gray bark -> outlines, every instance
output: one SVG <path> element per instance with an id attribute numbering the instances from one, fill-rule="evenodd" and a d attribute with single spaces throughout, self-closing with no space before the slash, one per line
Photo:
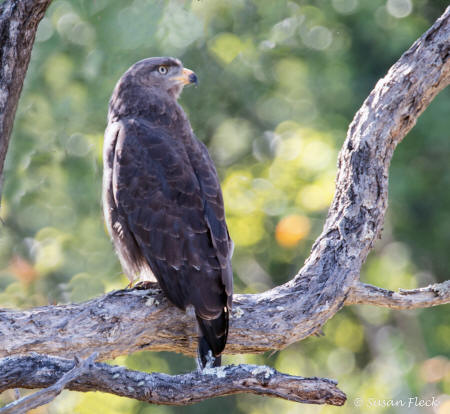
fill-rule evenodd
<path id="1" fill-rule="evenodd" d="M 362 264 L 381 231 L 387 206 L 388 170 L 394 149 L 412 127 L 419 116 L 438 92 L 448 85 L 450 77 L 450 7 L 420 39 L 412 46 L 377 84 L 356 115 L 349 128 L 347 138 L 340 153 L 336 193 L 323 231 L 313 246 L 311 254 L 304 266 L 290 282 L 260 294 L 235 296 L 226 353 L 262 352 L 273 349 L 281 349 L 314 333 L 346 303 L 375 303 L 383 306 L 394 301 L 402 308 L 446 303 L 450 302 L 448 282 L 439 286 L 439 296 L 429 289 L 426 303 L 420 301 L 418 293 L 393 295 L 359 283 L 359 275 Z M 81 349 L 88 353 L 97 351 L 102 359 L 109 358 L 139 350 L 167 350 L 195 355 L 197 336 L 193 315 L 184 313 L 169 304 L 158 289 L 146 291 L 136 289 L 113 292 L 85 303 L 44 307 L 26 311 L 4 310 L 0 312 L 0 356 L 32 351 L 73 358 Z M 405 304 L 413 297 L 412 305 Z"/>
<path id="2" fill-rule="evenodd" d="M 209 398 L 245 392 L 254 394 L 281 398 L 304 403 L 343 405 L 346 399 L 345 394 L 338 390 L 334 381 L 326 379 L 297 377 L 279 373 L 270 367 L 250 365 L 232 365 L 172 376 L 160 373 L 144 373 L 102 363 L 95 363 L 84 367 L 73 380 L 66 384 L 67 389 L 79 391 L 100 391 L 157 404 L 176 405 L 191 404 Z M 33 388 L 49 387 L 58 378 L 74 369 L 74 361 L 55 357 L 34 354 L 30 355 L 0 359 L 0 392 L 14 387 Z"/>
<path id="3" fill-rule="evenodd" d="M 413 309 L 430 307 L 448 303 L 450 302 L 450 280 L 442 283 L 437 283 L 426 287 L 408 290 L 400 289 L 399 292 L 395 292 L 366 284 L 359 283 L 352 288 L 345 302 L 345 305 L 360 304 L 368 304 L 396 309 Z"/>
<path id="4" fill-rule="evenodd" d="M 339 156 L 335 196 L 322 233 L 312 247 L 311 254 L 298 274 L 288 283 L 257 295 L 235 295 L 227 353 L 261 352 L 272 349 L 281 349 L 314 333 L 345 304 L 369 303 L 403 309 L 450 303 L 449 282 L 418 290 L 395 293 L 358 282 L 361 267 L 381 231 L 387 206 L 388 170 L 395 147 L 402 140 L 431 101 L 450 81 L 450 7 L 419 40 L 412 46 L 377 84 L 356 115 L 349 128 L 347 137 Z M 158 289 L 145 290 L 133 289 L 113 292 L 85 303 L 43 307 L 24 311 L 0 309 L 0 356 L 15 357 L 32 351 L 62 357 L 98 352 L 101 360 L 140 350 L 168 350 L 195 355 L 197 336 L 193 315 L 184 313 L 169 304 Z M 225 367 L 226 375 L 220 389 L 199 373 L 170 377 L 158 374 L 165 382 L 167 390 L 175 390 L 169 400 L 176 404 L 178 392 L 196 401 L 237 391 L 226 384 L 229 378 L 236 378 L 240 392 L 252 392 L 252 381 L 241 381 L 239 367 Z M 21 86 L 13 88 L 4 86 L 15 82 L 8 66 L 3 66 L 0 82 L 0 104 L 5 108 L 0 119 L 2 134 L 1 149 L 6 153 L 13 116 Z M 39 8 L 48 3 L 43 1 L 6 1 L 0 7 L 0 36 L 5 36 L 5 27 L 14 32 L 15 25 L 5 26 L 5 10 L 19 3 L 32 4 Z M 51 377 L 53 382 L 63 374 L 55 362 Z M 279 397 L 281 386 L 275 381 L 271 395 Z M 2 65 L 8 49 L 2 47 Z M 194 385 L 203 392 L 192 397 L 195 391 Z M 22 82 L 26 68 L 24 64 L 21 75 Z M 218 370 L 211 374 L 221 377 Z M 189 402 L 181 398 L 180 405 Z M 97 390 L 105 390 L 96 383 Z"/>
<path id="5" fill-rule="evenodd" d="M 0 409 L 0 414 L 25 414 L 30 410 L 43 405 L 47 404 L 60 394 L 67 384 L 80 376 L 86 371 L 96 358 L 96 354 L 94 354 L 83 361 L 75 360 L 74 365 L 61 376 L 59 380 L 46 388 L 28 396 L 19 399 L 7 405 Z M 15 379 L 18 387 L 22 387 L 20 381 L 17 381 L 16 377 L 22 378 L 23 387 L 31 383 L 31 378 L 40 381 L 38 386 L 34 386 L 31 388 L 40 388 L 45 386 L 45 378 L 49 379 L 48 372 L 52 372 L 54 367 L 44 358 L 38 356 L 17 358 L 7 358 L 0 361 L 0 388 Z"/>
<path id="6" fill-rule="evenodd" d="M 0 180 L 2 175 L 15 115 L 19 98 L 30 59 L 32 49 L 38 25 L 52 0 L 8 0 L 0 4 Z"/>
<path id="7" fill-rule="evenodd" d="M 72 358 L 82 353 L 99 352 L 99 359 L 110 359 L 121 355 L 143 350 L 158 351 L 172 351 L 196 356 L 197 336 L 195 316 L 181 311 L 170 304 L 159 289 L 135 289 L 114 291 L 84 303 L 42 307 L 24 311 L 0 309 L 0 357 L 35 352 Z M 231 317 L 229 339 L 224 353 L 255 353 L 282 349 L 292 342 L 292 337 L 305 338 L 312 333 L 306 325 L 290 323 L 295 316 L 289 306 L 269 291 L 262 294 L 250 295 L 235 295 Z M 397 293 L 365 284 L 358 283 L 349 290 L 344 305 L 369 304 L 397 309 L 408 309 L 429 307 L 450 302 L 450 281 L 424 288 L 411 290 L 402 290 Z M 321 321 L 323 317 L 320 306 L 313 314 L 316 320 Z"/>

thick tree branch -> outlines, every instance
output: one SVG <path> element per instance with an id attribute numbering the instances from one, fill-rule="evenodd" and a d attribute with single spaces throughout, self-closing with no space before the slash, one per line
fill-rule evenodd
<path id="1" fill-rule="evenodd" d="M 227 352 L 232 353 L 258 352 L 282 348 L 315 332 L 348 301 L 356 300 L 350 290 L 358 280 L 361 266 L 382 228 L 387 203 L 388 169 L 395 147 L 413 126 L 419 116 L 438 92 L 448 85 L 450 77 L 450 7 L 420 39 L 412 46 L 377 84 L 356 115 L 349 128 L 348 135 L 340 154 L 336 193 L 323 231 L 314 245 L 310 256 L 296 277 L 288 283 L 258 295 L 235 295 Z M 139 350 L 168 350 L 195 355 L 197 336 L 193 315 L 186 314 L 169 305 L 158 290 L 148 291 L 131 290 L 113 292 L 85 303 L 47 307 L 26 311 L 0 311 L 0 356 L 33 351 L 73 358 L 82 348 L 86 352 L 98 351 L 101 359 L 109 358 Z M 448 294 L 444 294 L 441 303 L 449 303 Z M 449 291 L 446 284 L 443 291 Z"/>
<path id="2" fill-rule="evenodd" d="M 8 148 L 15 115 L 19 98 L 30 59 L 32 49 L 38 25 L 52 0 L 7 0 L 0 4 L 0 182 L 2 178 L 3 168 Z"/>
<path id="3" fill-rule="evenodd" d="M 42 390 L 13 402 L 0 409 L 0 414 L 25 414 L 30 410 L 42 405 L 48 404 L 50 402 L 59 395 L 66 385 L 82 374 L 95 360 L 97 354 L 94 354 L 82 362 L 76 359 L 73 367 L 62 375 L 60 379 L 55 383 Z M 2 383 L 1 376 L 5 374 L 9 376 L 11 375 L 11 362 L 8 358 L 5 360 L 0 360 L 0 384 Z M 38 356 L 33 356 L 36 365 L 39 364 L 39 369 L 35 366 L 36 370 L 42 372 L 43 359 Z M 21 365 L 16 358 L 14 369 L 18 369 Z M 43 369 L 48 369 L 52 370 L 52 367 L 47 367 Z M 15 388 L 22 387 L 19 383 Z M 23 371 L 20 375 L 24 375 Z M 35 388 L 42 388 L 40 387 L 32 387 Z M 4 366 L 3 368 L 3 362 L 5 362 Z"/>
<path id="4" fill-rule="evenodd" d="M 36 352 L 73 358 L 82 350 L 86 353 L 98 351 L 100 359 L 107 359 L 145 349 L 155 351 L 173 351 L 196 356 L 197 336 L 195 316 L 181 311 L 169 303 L 159 289 L 140 290 L 141 289 L 122 290 L 111 292 L 103 296 L 84 303 L 37 308 L 29 311 L 0 310 L 0 357 L 31 352 Z M 276 301 L 268 304 L 264 303 L 264 296 L 260 295 L 235 295 L 229 342 L 226 349 L 227 353 L 252 353 L 284 348 L 288 329 L 294 329 L 298 335 L 308 336 L 309 332 L 302 326 L 289 326 L 289 309 L 283 307 Z M 358 282 L 349 292 L 344 305 L 369 304 L 399 309 L 408 309 L 428 307 L 450 302 L 450 281 L 418 289 L 402 291 L 397 293 Z M 274 337 L 270 324 L 281 324 L 286 330 Z M 247 326 L 252 326 L 251 335 L 246 335 Z M 265 314 L 265 318 L 260 318 L 261 312 Z M 277 327 L 277 332 L 283 328 Z"/>
<path id="5" fill-rule="evenodd" d="M 414 303 L 413 308 L 419 303 L 427 306 L 449 302 L 449 283 L 439 285 L 440 300 L 431 300 L 429 290 L 395 294 L 366 285 L 357 285 L 362 265 L 382 229 L 387 203 L 389 165 L 396 145 L 402 140 L 431 101 L 450 82 L 450 7 L 420 39 L 412 46 L 377 84 L 356 115 L 349 128 L 347 137 L 339 156 L 336 193 L 322 233 L 314 244 L 310 256 L 301 270 L 290 282 L 258 295 L 235 295 L 227 353 L 259 352 L 283 348 L 314 333 L 345 304 L 369 303 L 407 307 L 396 295 L 408 296 Z M 184 313 L 169 304 L 158 289 L 115 291 L 85 303 L 43 307 L 26 311 L 0 310 L 0 356 L 24 354 L 32 351 L 73 358 L 83 352 L 88 354 L 98 350 L 101 359 L 109 358 L 139 350 L 168 350 L 195 355 L 197 336 L 193 315 Z M 113 368 L 97 363 L 90 388 L 109 392 L 105 384 L 100 384 L 100 373 L 112 369 L 126 380 L 118 389 L 134 398 L 157 402 L 153 397 L 173 403 L 185 404 L 213 396 L 241 392 L 255 392 L 271 396 L 297 395 L 282 374 L 269 374 L 269 385 L 253 378 L 245 367 L 227 367 L 215 372 L 212 385 L 197 392 L 195 386 L 203 385 L 205 375 L 196 372 L 176 377 L 180 380 L 170 382 L 167 376 L 159 373 L 133 383 L 142 373 L 131 374 L 123 368 Z M 0 37 L 10 43 L 1 42 L 0 115 L 0 173 L 3 166 L 15 111 L 37 24 L 50 1 L 10 1 L 0 5 Z M 45 383 L 28 383 L 30 387 L 48 386 L 72 367 L 73 361 L 64 369 L 55 361 L 59 358 L 45 356 L 37 359 L 53 362 L 52 381 Z M 321 403 L 316 395 L 296 400 Z M 149 394 L 148 379 L 150 384 L 165 384 Z M 141 391 L 134 396 L 128 387 L 131 383 Z M 242 380 L 255 387 L 252 391 L 244 387 Z M 29 356 L 6 358 L 16 362 Z M 69 389 L 77 383 L 83 376 L 67 385 Z M 38 363 L 28 372 L 39 372 Z M 185 400 L 176 400 L 178 394 L 187 396 Z M 12 374 L 14 365 L 9 365 Z"/>
<path id="6" fill-rule="evenodd" d="M 400 289 L 399 292 L 395 292 L 370 285 L 362 283 L 357 283 L 351 290 L 345 302 L 345 305 L 360 304 L 368 304 L 397 309 L 411 309 L 431 307 L 443 304 L 450 303 L 450 280 L 442 283 L 430 285 L 426 287 L 409 290 Z"/>
<path id="7" fill-rule="evenodd" d="M 70 382 L 65 384 L 65 388 L 78 391 L 100 391 L 157 404 L 176 405 L 185 405 L 201 401 L 208 398 L 246 392 L 254 394 L 281 398 L 296 402 L 337 405 L 343 405 L 347 397 L 336 386 L 334 381 L 326 379 L 298 377 L 282 374 L 269 367 L 250 365 L 227 366 L 173 376 L 160 373 L 144 373 L 102 363 L 84 365 L 84 370 Z M 0 359 L 0 392 L 16 387 L 25 388 L 40 388 L 50 386 L 55 377 L 61 377 L 74 368 L 74 361 L 60 358 L 34 354 L 27 356 L 12 357 Z"/>

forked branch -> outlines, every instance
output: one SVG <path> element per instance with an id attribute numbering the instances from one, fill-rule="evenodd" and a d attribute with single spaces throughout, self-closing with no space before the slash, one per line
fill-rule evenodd
<path id="1" fill-rule="evenodd" d="M 259 295 L 235 295 L 227 353 L 261 352 L 274 349 L 281 349 L 314 333 L 345 304 L 368 303 L 402 309 L 449 303 L 449 282 L 422 289 L 394 293 L 358 282 L 361 267 L 381 232 L 387 205 L 389 165 L 396 146 L 405 136 L 431 101 L 450 82 L 450 8 L 424 33 L 378 83 L 355 116 L 349 128 L 346 140 L 339 156 L 335 195 L 322 233 L 313 245 L 311 253 L 304 266 L 291 281 Z M 169 304 L 158 289 L 143 290 L 133 289 L 113 292 L 85 303 L 43 307 L 24 311 L 0 310 L 0 355 L 20 363 L 34 358 L 19 356 L 31 352 L 71 358 L 82 353 L 98 352 L 100 360 L 140 350 L 168 350 L 195 355 L 197 336 L 193 315 L 184 313 Z M 193 373 L 177 376 L 172 389 L 164 374 L 130 373 L 123 368 L 110 368 L 126 378 L 130 387 L 139 391 L 122 395 L 157 402 L 148 398 L 163 394 L 167 402 L 185 404 L 214 396 L 240 392 L 253 392 L 306 402 L 325 403 L 324 395 L 330 392 L 332 383 L 326 380 L 298 379 L 273 372 L 268 385 L 262 379 L 254 378 L 254 371 L 262 368 L 224 367 L 210 374 Z M 74 364 L 51 356 L 39 356 L 42 360 L 51 361 L 53 383 Z M 108 366 L 97 364 L 89 369 L 96 371 L 89 388 L 109 392 L 100 382 L 101 374 L 111 375 Z M 0 171 L 3 164 L 2 151 L 6 153 L 9 131 L 3 124 L 0 146 Z M 17 94 L 0 95 L 2 108 L 15 108 Z M 0 26 L 9 4 L 19 2 L 6 0 L 0 7 Z M 314 392 L 306 398 L 298 389 L 304 390 L 305 381 L 309 381 Z M 329 401 L 345 401 L 337 389 L 334 395 Z M 83 376 L 67 385 L 69 389 L 88 390 L 74 386 Z M 6 90 L 3 83 L 5 70 L 3 66 L 0 81 L 0 92 Z M 143 378 L 146 388 L 140 387 L 132 378 Z M 46 2 L 29 0 L 22 3 L 41 5 Z M 35 381 L 30 387 L 49 386 Z M 193 392 L 192 384 L 200 388 L 200 392 Z M 12 383 L 2 388 L 18 386 Z M 188 395 L 187 400 L 176 396 Z"/>
<path id="2" fill-rule="evenodd" d="M 94 354 L 82 362 L 75 358 L 74 365 L 61 376 L 60 379 L 53 384 L 33 394 L 19 399 L 1 408 L 0 409 L 0 414 L 24 414 L 37 407 L 47 404 L 60 394 L 63 389 L 76 378 L 83 374 L 95 360 L 97 354 Z M 30 367 L 30 360 L 34 362 L 34 371 L 32 376 L 37 376 L 42 380 L 41 384 L 45 383 L 44 379 L 49 377 L 48 372 L 54 373 L 54 366 L 45 363 L 45 358 L 41 358 L 38 354 L 30 357 L 16 358 L 7 358 L 0 360 L 0 392 L 2 391 L 1 387 L 7 383 L 11 384 L 13 380 L 17 378 L 17 374 L 22 378 L 29 373 L 23 367 Z M 28 387 L 23 387 L 21 382 L 17 380 L 17 385 L 13 388 L 30 388 Z M 30 381 L 31 375 L 27 380 L 23 382 L 25 384 Z M 29 364 L 23 364 L 25 359 Z M 41 386 L 31 388 L 43 388 Z"/>

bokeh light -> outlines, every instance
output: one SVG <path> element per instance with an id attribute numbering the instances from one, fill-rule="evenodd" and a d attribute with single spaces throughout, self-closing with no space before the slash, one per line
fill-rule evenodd
<path id="1" fill-rule="evenodd" d="M 304 216 L 296 215 L 290 215 L 280 220 L 277 225 L 275 235 L 277 241 L 281 246 L 286 247 L 293 247 L 297 246 L 299 242 L 307 236 L 310 230 L 310 224 L 308 218 Z"/>
<path id="2" fill-rule="evenodd" d="M 52 3 L 40 25 L 18 110 L 5 169 L 2 189 L 0 247 L 0 307 L 25 308 L 85 300 L 127 285 L 105 230 L 101 210 L 102 145 L 108 101 L 116 81 L 131 64 L 149 56 L 175 55 L 199 75 L 199 87 L 186 89 L 180 99 L 198 138 L 207 144 L 221 179 L 229 230 L 235 244 L 233 262 L 235 293 L 258 293 L 288 281 L 301 268 L 321 230 L 334 195 L 338 153 L 353 116 L 376 82 L 449 5 L 447 0 L 333 0 L 326 2 L 307 0 L 189 1 L 167 0 L 59 0 Z M 335 378 L 349 397 L 343 413 L 374 413 L 378 410 L 353 406 L 355 398 L 397 399 L 436 396 L 441 402 L 435 413 L 450 413 L 450 314 L 448 305 L 420 311 L 399 312 L 385 308 L 357 305 L 344 308 L 323 326 L 324 336 L 310 337 L 279 352 L 260 355 L 225 355 L 226 363 L 264 363 L 291 374 Z M 361 281 L 388 289 L 415 288 L 447 279 L 450 266 L 450 186 L 449 91 L 445 90 L 434 101 L 396 151 L 390 172 L 389 207 L 382 235 L 362 268 Z M 334 413 L 336 408 L 304 405 L 268 398 L 244 395 L 224 397 L 187 407 L 161 407 L 99 393 L 84 394 L 66 391 L 39 412 L 52 414 L 93 413 L 111 414 L 190 413 Z M 135 369 L 171 373 L 186 372 L 195 368 L 194 359 L 167 353 L 140 352 L 108 362 Z M 0 395 L 0 406 L 12 400 L 13 394 Z M 399 412 L 385 408 L 387 414 Z"/>

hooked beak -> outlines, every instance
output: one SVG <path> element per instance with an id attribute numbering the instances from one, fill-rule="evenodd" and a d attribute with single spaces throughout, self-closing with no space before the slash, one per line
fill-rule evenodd
<path id="1" fill-rule="evenodd" d="M 174 77 L 173 79 L 179 82 L 184 85 L 190 84 L 194 84 L 197 85 L 198 81 L 197 75 L 191 70 L 186 68 L 183 68 L 182 75 L 178 77 Z"/>

